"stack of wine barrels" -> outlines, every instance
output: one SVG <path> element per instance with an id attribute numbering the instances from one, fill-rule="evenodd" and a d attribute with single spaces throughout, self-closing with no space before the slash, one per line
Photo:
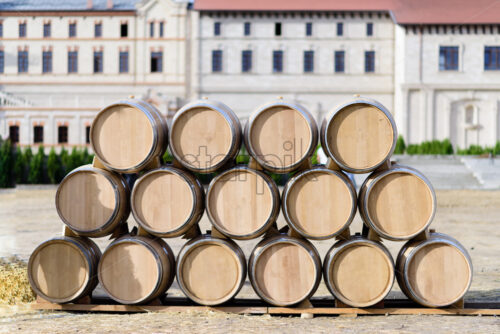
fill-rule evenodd
<path id="1" fill-rule="evenodd" d="M 451 237 L 429 230 L 436 208 L 436 199 L 431 183 L 418 170 L 389 162 L 398 136 L 392 114 L 378 102 L 363 98 L 356 98 L 330 111 L 319 129 L 309 110 L 300 105 L 280 99 L 256 108 L 243 129 L 234 112 L 223 103 L 206 99 L 189 103 L 178 111 L 168 128 L 164 117 L 155 107 L 136 99 L 122 100 L 105 108 L 96 116 L 90 131 L 91 144 L 96 157 L 93 165 L 79 167 L 67 175 L 59 186 L 56 195 L 57 212 L 65 225 L 65 235 L 46 241 L 36 248 L 29 261 L 29 280 L 36 293 L 42 298 L 57 303 L 75 302 L 91 294 L 98 282 L 113 301 L 124 304 L 145 304 L 164 297 L 175 277 L 181 290 L 193 302 L 204 305 L 219 305 L 236 297 L 248 277 L 256 293 L 263 301 L 275 306 L 294 306 L 306 301 L 313 296 L 322 279 L 336 300 L 352 307 L 370 307 L 380 302 L 388 295 L 396 278 L 404 294 L 419 304 L 430 307 L 443 307 L 459 301 L 468 290 L 472 277 L 471 261 L 464 247 Z M 383 239 L 405 241 L 395 263 L 390 253 L 382 243 Z M 311 165 L 311 158 L 318 146 L 318 138 L 329 161 L 324 165 Z M 175 258 L 166 241 L 177 237 L 188 239 Z M 364 224 L 362 233 L 351 234 L 350 225 L 358 209 Z M 313 243 L 317 240 L 332 240 L 323 262 Z M 347 173 L 371 173 L 358 191 Z M 236 164 L 235 160 L 243 142 L 251 157 L 249 164 Z M 246 256 L 236 241 L 259 239 L 253 251 Z M 273 173 L 292 175 L 281 192 L 272 177 Z M 110 236 L 111 241 L 102 254 L 91 238 Z M 198 225 L 205 211 L 213 227 L 202 235 Z M 174 158 L 174 163 L 163 165 L 159 162 L 168 147 Z M 208 173 L 215 175 L 206 190 L 197 176 Z M 129 231 L 127 221 L 131 212 L 139 227 Z M 287 225 L 279 230 L 276 222 L 281 209 Z"/>

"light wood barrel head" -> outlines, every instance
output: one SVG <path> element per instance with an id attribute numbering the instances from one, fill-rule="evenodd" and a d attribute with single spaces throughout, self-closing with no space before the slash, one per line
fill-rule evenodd
<path id="1" fill-rule="evenodd" d="M 391 122 L 385 113 L 375 106 L 369 104 L 359 103 L 355 103 L 346 106 L 335 114 L 326 129 L 326 144 L 333 155 L 333 158 L 342 165 L 357 170 L 368 170 L 378 165 L 388 158 L 392 150 L 396 134 Z"/>
<path id="2" fill-rule="evenodd" d="M 265 249 L 255 261 L 255 283 L 267 299 L 278 305 L 291 305 L 299 302 L 306 298 L 314 287 L 317 277 L 317 269 L 311 256 L 306 249 L 293 243 L 283 242 L 272 245 Z"/>
<path id="3" fill-rule="evenodd" d="M 30 276 L 32 284 L 43 294 L 52 301 L 57 302 L 65 302 L 70 301 L 79 295 L 86 287 L 90 279 L 89 274 L 90 269 L 89 263 L 80 249 L 75 245 L 67 241 L 61 240 L 52 240 L 43 244 L 34 251 L 33 257 L 30 261 Z"/>
<path id="4" fill-rule="evenodd" d="M 404 238 L 411 237 L 423 230 L 430 222 L 433 216 L 435 203 L 432 189 L 428 186 L 426 182 L 417 175 L 407 172 L 392 172 L 384 176 L 374 184 L 368 195 L 367 204 L 369 217 L 372 222 L 377 228 L 383 234 L 396 238 Z"/>
<path id="5" fill-rule="evenodd" d="M 137 219 L 150 230 L 162 233 L 172 232 L 180 228 L 186 223 L 193 213 L 195 199 L 189 183 L 181 176 L 175 173 L 165 170 L 160 170 L 147 175 L 135 184 L 132 198 L 134 214 Z"/>
<path id="6" fill-rule="evenodd" d="M 124 303 L 135 303 L 143 300 L 153 293 L 159 281 L 160 274 L 157 259 L 151 250 L 141 243 L 124 241 L 116 244 L 107 249 L 101 258 L 101 262 L 99 266 L 99 281 L 108 294 L 114 299 Z"/>
<path id="7" fill-rule="evenodd" d="M 318 238 L 325 238 L 332 237 L 343 229 L 352 220 L 355 213 L 356 199 L 355 195 L 343 179 L 334 173 L 319 170 L 305 173 L 294 182 L 287 191 L 284 199 L 285 203 L 284 211 L 288 221 L 292 223 L 295 229 L 307 237 Z"/>
<path id="8" fill-rule="evenodd" d="M 177 156 L 186 164 L 197 170 L 210 168 L 220 163 L 230 152 L 233 141 L 233 133 L 229 122 L 219 111 L 206 107 L 196 107 L 185 111 L 176 118 L 172 126 L 171 141 L 171 145 Z"/>
<path id="9" fill-rule="evenodd" d="M 330 280 L 333 284 L 336 292 L 336 297 L 345 303 L 352 306 L 359 307 L 367 307 L 375 304 L 384 298 L 388 293 L 392 287 L 394 279 L 394 267 L 392 261 L 383 250 L 370 244 L 362 244 L 358 243 L 346 247 L 338 252 L 329 269 Z"/>
<path id="10" fill-rule="evenodd" d="M 469 286 L 472 274 L 470 264 L 464 254 L 457 248 L 451 245 L 443 243 L 433 243 L 419 248 L 406 265 L 407 281 L 413 293 L 428 304 L 434 305 L 438 307 L 452 304 L 463 296 L 466 292 Z"/>
<path id="11" fill-rule="evenodd" d="M 185 256 L 182 260 L 181 272 L 177 279 L 182 280 L 182 284 L 189 293 L 189 297 L 200 304 L 209 305 L 219 304 L 232 298 L 239 289 L 239 285 L 243 274 L 238 258 L 235 252 L 220 244 L 212 243 L 203 243 L 192 248 Z"/>
<path id="12" fill-rule="evenodd" d="M 213 224 L 222 232 L 232 237 L 236 238 L 250 236 L 257 233 L 270 223 L 269 220 L 278 203 L 276 198 L 265 179 L 257 173 L 248 169 L 234 169 L 224 174 L 212 183 L 207 193 L 207 210 Z"/>
<path id="13" fill-rule="evenodd" d="M 306 157 L 309 151 L 313 137 L 310 125 L 304 116 L 298 111 L 287 106 L 274 106 L 260 112 L 253 121 L 251 127 L 249 140 L 256 155 L 268 165 L 274 168 L 284 168 L 298 163 Z"/>
<path id="14" fill-rule="evenodd" d="M 96 154 L 102 162 L 114 168 L 124 170 L 134 168 L 146 160 L 153 149 L 154 141 L 153 127 L 146 113 L 135 107 L 124 104 L 117 104 L 101 111 L 95 119 L 92 125 L 92 146 Z"/>
<path id="15" fill-rule="evenodd" d="M 64 222 L 76 231 L 92 231 L 100 228 L 111 219 L 119 203 L 119 199 L 110 180 L 102 174 L 88 170 L 82 170 L 71 174 L 62 182 L 58 189 L 56 197 L 56 204 L 59 213 Z"/>

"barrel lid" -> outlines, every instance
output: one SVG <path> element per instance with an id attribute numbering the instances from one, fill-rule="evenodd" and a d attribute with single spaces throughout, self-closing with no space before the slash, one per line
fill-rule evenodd
<path id="1" fill-rule="evenodd" d="M 90 264 L 80 248 L 75 244 L 67 240 L 61 239 L 48 240 L 42 244 L 35 250 L 30 258 L 29 265 L 29 278 L 34 290 L 46 297 L 49 300 L 56 302 L 67 302 L 72 300 L 77 297 L 86 288 L 90 278 Z"/>
<path id="2" fill-rule="evenodd" d="M 155 141 L 155 130 L 153 126 L 154 121 L 151 117 L 150 112 L 145 109 L 144 102 L 140 103 L 135 100 L 126 100 L 111 105 L 101 110 L 94 120 L 91 129 L 90 135 L 92 148 L 99 159 L 108 167 L 123 172 L 141 165 L 148 159 L 154 149 Z"/>
<path id="3" fill-rule="evenodd" d="M 119 199 L 118 191 L 109 178 L 106 171 L 99 170 L 88 166 L 85 166 L 72 172 L 65 177 L 59 186 L 56 195 L 56 205 L 58 213 L 65 224 L 78 233 L 86 233 L 102 229 L 117 214 Z"/>

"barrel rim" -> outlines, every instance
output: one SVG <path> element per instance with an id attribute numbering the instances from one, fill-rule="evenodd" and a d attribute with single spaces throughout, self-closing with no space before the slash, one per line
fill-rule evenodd
<path id="1" fill-rule="evenodd" d="M 169 133 L 169 145 L 171 153 L 180 164 L 187 169 L 193 172 L 204 173 L 211 173 L 223 166 L 232 158 L 233 152 L 237 152 L 241 144 L 241 125 L 237 117 L 232 110 L 232 109 L 222 102 L 209 100 L 197 100 L 187 104 L 177 111 L 172 121 Z M 204 107 L 215 111 L 224 117 L 234 138 L 231 142 L 231 144 L 223 159 L 216 164 L 211 166 L 208 168 L 198 168 L 184 161 L 175 148 L 175 141 L 172 139 L 175 131 L 175 125 L 182 116 L 189 111 L 199 107 Z"/>
<path id="2" fill-rule="evenodd" d="M 312 243 L 305 239 L 301 239 L 283 234 L 282 234 L 266 239 L 264 239 L 257 244 L 251 254 L 249 261 L 249 272 L 250 282 L 254 290 L 261 299 L 272 305 L 283 307 L 294 305 L 311 297 L 317 289 L 321 280 L 321 272 L 322 266 L 321 259 L 317 250 Z M 257 275 L 256 272 L 256 265 L 259 258 L 267 249 L 277 244 L 281 244 L 282 243 L 302 247 L 310 256 L 310 258 L 316 270 L 315 272 L 316 276 L 314 282 L 308 292 L 297 300 L 290 302 L 280 303 L 282 302 L 275 301 L 268 297 L 260 288 L 256 279 Z"/>
<path id="3" fill-rule="evenodd" d="M 138 179 L 136 181 L 132 190 L 130 203 L 131 203 L 132 214 L 137 223 L 149 233 L 155 236 L 162 237 L 176 237 L 182 235 L 186 228 L 190 227 L 196 223 L 196 208 L 204 203 L 202 199 L 199 204 L 196 187 L 200 186 L 191 180 L 182 173 L 187 172 L 171 166 L 162 166 L 162 167 L 148 171 Z M 154 174 L 159 174 L 161 173 L 167 173 L 174 174 L 183 179 L 189 187 L 193 200 L 193 204 L 191 212 L 188 218 L 180 226 L 173 230 L 167 232 L 163 232 L 155 230 L 146 225 L 140 217 L 136 210 L 135 198 L 137 190 L 143 181 Z M 197 191 L 203 192 L 202 188 Z"/>
<path id="4" fill-rule="evenodd" d="M 36 294 L 41 296 L 45 299 L 57 303 L 67 303 L 75 300 L 81 297 L 80 295 L 88 288 L 91 283 L 92 278 L 91 274 L 92 268 L 92 260 L 88 254 L 86 254 L 86 249 L 81 244 L 78 238 L 62 236 L 63 237 L 56 237 L 45 241 L 36 247 L 30 256 L 28 263 L 28 280 L 32 288 Z M 33 261 L 37 254 L 46 247 L 55 243 L 63 244 L 77 250 L 85 260 L 86 269 L 84 282 L 80 288 L 75 293 L 68 297 L 64 298 L 57 298 L 51 297 L 41 291 L 35 282 L 32 272 Z"/>
<path id="5" fill-rule="evenodd" d="M 235 242 L 230 239 L 217 238 L 210 235 L 201 235 L 187 242 L 180 250 L 176 262 L 176 278 L 182 292 L 190 299 L 199 304 L 209 306 L 221 304 L 235 297 L 242 287 L 244 283 L 247 273 L 247 265 L 245 256 L 242 250 Z M 215 245 L 220 246 L 229 251 L 239 265 L 238 275 L 236 281 L 235 286 L 228 295 L 222 298 L 208 302 L 199 298 L 192 293 L 186 286 L 181 274 L 183 266 L 188 255 L 196 248 L 205 245 Z"/>
<path id="6" fill-rule="evenodd" d="M 129 305 L 132 304 L 139 304 L 148 300 L 155 294 L 160 287 L 163 277 L 164 273 L 163 273 L 161 260 L 157 253 L 155 249 L 140 237 L 138 236 L 133 236 L 127 235 L 123 237 L 118 239 L 113 242 L 107 247 L 103 253 L 98 265 L 98 278 L 99 282 L 104 290 L 108 295 L 112 299 L 120 303 Z M 138 299 L 134 300 L 125 300 L 117 297 L 112 294 L 105 285 L 102 280 L 102 266 L 103 260 L 109 251 L 119 245 L 124 244 L 124 243 L 139 244 L 143 246 L 152 254 L 156 261 L 158 272 L 158 278 L 154 287 L 144 296 Z M 155 241 L 154 238 L 150 240 Z"/>
<path id="7" fill-rule="evenodd" d="M 432 307 L 442 307 L 450 305 L 460 300 L 466 293 L 469 289 L 472 282 L 473 272 L 473 265 L 470 256 L 463 245 L 461 244 L 455 239 L 447 235 L 439 233 L 433 233 L 432 237 L 417 244 L 409 253 L 403 263 L 403 279 L 407 289 L 413 299 L 423 306 Z M 443 304 L 433 304 L 420 297 L 414 290 L 408 278 L 409 268 L 411 262 L 414 258 L 415 254 L 423 248 L 431 245 L 435 245 L 438 244 L 442 244 L 453 247 L 458 250 L 468 264 L 469 272 L 468 282 L 458 297 L 451 301 Z"/>
<path id="8" fill-rule="evenodd" d="M 290 172 L 300 167 L 304 162 L 307 159 L 314 153 L 318 143 L 318 125 L 311 113 L 304 107 L 300 104 L 281 100 L 273 101 L 260 106 L 256 109 L 253 112 L 247 120 L 244 130 L 244 141 L 249 154 L 266 170 L 277 173 L 285 173 Z M 258 117 L 263 114 L 266 110 L 280 106 L 287 107 L 296 111 L 301 115 L 309 126 L 309 131 L 311 138 L 308 149 L 306 151 L 298 161 L 290 165 L 282 167 L 275 167 L 270 165 L 258 155 L 252 143 L 251 137 L 253 125 Z"/>
<path id="9" fill-rule="evenodd" d="M 331 294 L 345 304 L 355 307 L 369 307 L 379 302 L 385 298 L 392 289 L 395 279 L 395 265 L 394 260 L 387 248 L 382 243 L 376 242 L 365 237 L 359 236 L 352 236 L 347 240 L 341 240 L 335 243 L 327 252 L 325 256 L 323 268 L 323 276 L 327 287 Z M 364 245 L 368 245 L 380 251 L 385 255 L 388 262 L 391 273 L 390 274 L 390 279 L 386 288 L 377 298 L 369 302 L 362 303 L 354 302 L 344 297 L 344 296 L 337 288 L 331 278 L 330 272 L 335 260 L 341 253 L 349 248 L 357 246 L 357 244 Z"/>
<path id="10" fill-rule="evenodd" d="M 387 108 L 377 101 L 369 98 L 361 97 L 356 98 L 356 99 L 342 103 L 334 108 L 323 120 L 321 127 L 321 135 L 320 135 L 322 147 L 328 157 L 332 159 L 341 169 L 348 172 L 357 174 L 366 173 L 373 171 L 380 167 L 388 159 L 393 155 L 396 145 L 398 134 L 396 123 L 392 115 Z M 347 107 L 356 104 L 363 104 L 375 107 L 376 108 L 383 112 L 391 124 L 393 133 L 393 141 L 390 149 L 385 159 L 381 161 L 373 166 L 365 168 L 354 168 L 347 165 L 335 157 L 335 155 L 327 144 L 328 142 L 328 129 L 335 117 Z"/>
<path id="11" fill-rule="evenodd" d="M 303 237 L 314 240 L 324 240 L 332 238 L 342 233 L 352 222 L 355 216 L 357 209 L 357 196 L 356 191 L 351 181 L 340 171 L 335 171 L 322 166 L 317 166 L 294 175 L 287 183 L 283 191 L 282 205 L 282 209 L 285 219 L 290 226 Z M 324 236 L 312 236 L 297 225 L 290 216 L 288 205 L 288 197 L 295 184 L 302 178 L 310 174 L 317 173 L 317 172 L 329 174 L 337 176 L 347 187 L 352 199 L 352 205 L 351 212 L 348 219 L 342 227 L 335 233 Z"/>
<path id="12" fill-rule="evenodd" d="M 362 195 L 363 199 L 361 202 L 361 209 L 363 212 L 362 219 L 365 214 L 367 216 L 362 220 L 371 228 L 382 237 L 389 240 L 395 241 L 408 240 L 413 238 L 426 229 L 432 222 L 435 216 L 437 204 L 436 194 L 430 181 L 418 170 L 408 166 L 395 164 L 388 169 L 380 172 L 372 177 L 367 178 L 361 187 L 365 186 L 365 191 Z M 431 197 L 432 205 L 432 211 L 426 223 L 417 231 L 410 235 L 398 237 L 395 237 L 385 232 L 374 223 L 369 210 L 368 206 L 370 194 L 377 182 L 378 182 L 389 174 L 401 173 L 413 175 L 418 178 L 426 184 Z"/>
<path id="13" fill-rule="evenodd" d="M 120 200 L 120 193 L 113 179 L 109 174 L 111 171 L 93 167 L 89 164 L 77 168 L 73 170 L 64 177 L 57 189 L 55 199 L 56 210 L 63 223 L 69 227 L 73 231 L 79 235 L 84 236 L 94 236 L 106 230 L 109 226 L 113 224 L 119 213 L 122 208 L 122 204 Z M 115 207 L 109 219 L 100 227 L 92 230 L 83 230 L 73 225 L 63 216 L 59 202 L 60 192 L 65 183 L 73 176 L 79 173 L 96 173 L 101 175 L 106 178 L 112 187 L 117 205 Z M 126 192 L 129 191 L 128 185 L 118 176 L 124 187 Z M 126 196 L 125 201 L 127 201 L 128 196 Z"/>
<path id="14" fill-rule="evenodd" d="M 280 210 L 280 196 L 278 187 L 272 179 L 266 174 L 260 171 L 244 166 L 236 166 L 225 171 L 213 178 L 209 184 L 205 200 L 206 211 L 210 222 L 215 228 L 223 234 L 233 239 L 241 240 L 257 238 L 266 232 L 275 221 Z M 246 172 L 254 174 L 261 177 L 270 190 L 273 201 L 270 214 L 266 221 L 263 225 L 253 232 L 241 235 L 232 233 L 220 225 L 216 220 L 211 207 L 209 204 L 213 188 L 219 180 L 228 174 L 235 172 Z"/>
<path id="15" fill-rule="evenodd" d="M 91 147 L 99 161 L 108 169 L 116 172 L 125 173 L 133 173 L 139 171 L 148 165 L 151 160 L 155 155 L 154 153 L 160 144 L 158 141 L 158 131 L 155 126 L 155 120 L 152 116 L 152 112 L 144 107 L 146 106 L 141 104 L 141 102 L 150 106 L 147 102 L 134 99 L 127 100 L 121 100 L 111 104 L 101 109 L 95 117 L 90 128 L 89 138 Z M 113 167 L 110 163 L 101 158 L 99 151 L 96 148 L 94 141 L 94 124 L 100 117 L 110 109 L 119 106 L 126 106 L 135 108 L 142 112 L 149 120 L 153 133 L 153 139 L 150 150 L 144 159 L 136 165 L 122 168 Z M 161 118 L 163 117 L 160 113 L 158 116 Z M 150 109 L 154 110 L 156 109 L 152 108 Z"/>

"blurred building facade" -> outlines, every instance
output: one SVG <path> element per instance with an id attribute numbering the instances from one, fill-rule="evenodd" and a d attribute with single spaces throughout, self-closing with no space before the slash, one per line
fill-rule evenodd
<path id="1" fill-rule="evenodd" d="M 500 5 L 487 1 L 445 0 L 438 2 L 427 0 L 337 1 L 265 0 L 196 0 L 193 4 L 180 0 L 69 0 L 56 7 L 46 8 L 43 0 L 24 0 L 10 10 L 0 3 L 0 135 L 14 137 L 17 130 L 20 144 L 35 144 L 43 127 L 43 145 L 64 145 L 60 137 L 72 145 L 86 144 L 88 127 L 95 113 L 105 105 L 130 95 L 147 98 L 168 115 L 189 100 L 206 96 L 227 103 L 243 120 L 261 104 L 279 96 L 303 104 L 320 120 L 327 111 L 356 94 L 372 97 L 380 101 L 393 112 L 400 132 L 409 143 L 449 138 L 455 146 L 464 148 L 472 144 L 492 145 L 500 138 Z M 48 23 L 51 36 L 43 36 Z M 52 65 L 48 71 L 49 52 Z"/>

